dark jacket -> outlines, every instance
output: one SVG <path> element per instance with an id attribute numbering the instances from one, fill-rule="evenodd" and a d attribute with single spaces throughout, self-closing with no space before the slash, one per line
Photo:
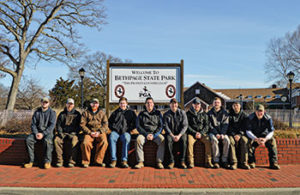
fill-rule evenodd
<path id="1" fill-rule="evenodd" d="M 59 115 L 57 119 L 56 128 L 59 135 L 63 134 L 78 134 L 80 129 L 80 127 L 81 113 L 74 109 L 73 108 L 70 112 L 65 108 Z"/>
<path id="2" fill-rule="evenodd" d="M 131 130 L 135 129 L 136 121 L 136 115 L 134 111 L 128 109 L 124 110 L 123 111 L 120 107 L 113 112 L 109 118 L 109 128 L 111 131 L 115 131 L 120 134 L 124 134 L 122 133 L 133 131 Z"/>
<path id="3" fill-rule="evenodd" d="M 248 115 L 242 110 L 238 113 L 235 113 L 233 109 L 231 109 L 229 115 L 229 125 L 227 134 L 231 136 L 240 135 L 244 135 L 245 133 L 246 126 L 247 120 Z"/>
<path id="4" fill-rule="evenodd" d="M 188 121 L 186 113 L 182 110 L 178 108 L 176 112 L 175 113 L 170 110 L 169 110 L 165 113 L 163 117 L 164 121 L 164 129 L 165 129 L 167 134 L 171 134 L 176 135 L 180 134 L 183 135 L 186 131 L 188 127 Z"/>
<path id="5" fill-rule="evenodd" d="M 80 125 L 82 129 L 85 134 L 90 134 L 91 132 L 95 132 L 106 133 L 108 130 L 108 122 L 107 118 L 105 114 L 100 108 L 94 113 L 90 107 L 89 109 L 83 112 L 81 119 Z"/>
<path id="6" fill-rule="evenodd" d="M 257 117 L 255 113 L 253 113 L 249 115 L 247 123 L 247 131 L 251 131 L 256 137 L 265 137 L 270 133 L 275 130 L 272 120 L 270 116 L 266 114 L 265 113 L 263 117 L 260 121 Z"/>
<path id="7" fill-rule="evenodd" d="M 216 112 L 214 107 L 208 112 L 210 123 L 210 133 L 215 134 L 213 135 L 221 134 L 226 135 L 228 128 L 229 123 L 229 119 L 227 111 L 222 107 L 220 111 L 218 112 Z"/>
<path id="8" fill-rule="evenodd" d="M 46 111 L 43 112 L 41 107 L 34 112 L 32 119 L 31 129 L 32 131 L 35 135 L 38 133 L 42 133 L 45 135 L 43 136 L 49 135 L 49 134 L 53 136 L 53 131 L 55 127 L 56 119 L 56 112 L 49 107 Z"/>
<path id="9" fill-rule="evenodd" d="M 146 109 L 140 112 L 137 118 L 136 123 L 136 127 L 139 133 L 147 137 L 148 134 L 154 134 L 154 138 L 156 138 L 161 132 L 163 128 L 163 123 L 162 116 L 160 111 L 154 108 L 150 113 L 146 110 Z"/>
<path id="10" fill-rule="evenodd" d="M 188 119 L 188 127 L 187 132 L 194 137 L 196 137 L 195 136 L 197 132 L 201 133 L 201 135 L 206 135 L 209 129 L 209 119 L 207 114 L 202 109 L 198 112 L 197 113 L 193 107 L 192 106 L 186 114 Z"/>

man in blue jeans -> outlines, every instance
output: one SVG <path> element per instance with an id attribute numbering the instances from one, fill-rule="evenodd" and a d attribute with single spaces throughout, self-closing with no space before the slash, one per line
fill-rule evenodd
<path id="1" fill-rule="evenodd" d="M 116 165 L 117 160 L 116 151 L 117 140 L 120 138 L 120 140 L 122 143 L 122 158 L 121 167 L 123 168 L 127 168 L 129 167 L 127 163 L 128 155 L 128 149 L 129 151 L 131 137 L 130 132 L 131 131 L 135 128 L 136 116 L 135 112 L 129 109 L 128 108 L 128 103 L 126 98 L 122 96 L 119 100 L 119 108 L 114 111 L 111 115 L 109 119 L 109 128 L 111 131 L 111 133 L 108 140 L 109 141 L 109 145 L 111 156 L 111 162 L 109 165 L 110 168 L 114 168 Z"/>
<path id="2" fill-rule="evenodd" d="M 24 165 L 25 168 L 30 168 L 33 166 L 34 158 L 34 146 L 36 142 L 41 141 L 42 141 L 44 150 L 45 151 L 44 156 L 44 168 L 47 169 L 51 167 L 52 154 L 53 146 L 53 131 L 55 127 L 56 119 L 56 112 L 50 108 L 49 104 L 49 99 L 45 96 L 41 101 L 41 107 L 40 107 L 33 113 L 31 128 L 32 132 L 26 139 L 26 143 L 27 149 L 29 156 L 29 162 Z"/>

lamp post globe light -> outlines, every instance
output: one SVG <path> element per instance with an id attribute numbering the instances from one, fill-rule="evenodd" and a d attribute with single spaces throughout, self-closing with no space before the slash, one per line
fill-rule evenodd
<path id="1" fill-rule="evenodd" d="M 290 107 L 289 122 L 289 127 L 292 128 L 292 83 L 295 75 L 291 70 L 287 75 L 288 81 L 289 79 L 290 86 L 289 93 Z"/>
<path id="2" fill-rule="evenodd" d="M 82 67 L 80 70 L 79 68 L 79 73 L 81 80 L 81 108 L 83 108 L 84 99 L 83 96 L 83 79 L 85 75 L 85 71 Z"/>

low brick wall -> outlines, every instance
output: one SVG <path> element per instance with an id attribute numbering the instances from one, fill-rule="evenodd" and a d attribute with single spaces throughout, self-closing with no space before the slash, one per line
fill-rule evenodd
<path id="1" fill-rule="evenodd" d="M 21 138 L 0 138 L 0 164 L 20 165 L 28 161 L 28 157 L 27 152 L 25 146 L 25 140 Z M 279 164 L 300 164 L 300 139 L 276 139 L 277 141 L 278 154 Z M 145 165 L 150 166 L 155 166 L 156 151 L 157 147 L 155 143 L 151 142 L 147 142 L 144 147 L 145 155 Z M 204 145 L 197 141 L 194 146 L 195 160 L 195 164 L 199 166 L 203 166 L 204 162 Z M 267 148 L 263 147 L 258 147 L 256 150 L 256 157 L 257 165 L 268 165 L 268 153 Z M 132 140 L 129 153 L 129 163 L 132 167 L 136 163 L 135 152 L 135 141 Z M 108 151 L 104 162 L 108 163 L 110 158 L 109 157 L 109 151 Z M 121 146 L 119 142 L 118 147 L 118 156 L 120 157 Z M 42 151 L 37 151 L 38 154 Z M 165 159 L 168 159 L 167 155 Z M 55 162 L 55 155 L 54 160 Z"/>

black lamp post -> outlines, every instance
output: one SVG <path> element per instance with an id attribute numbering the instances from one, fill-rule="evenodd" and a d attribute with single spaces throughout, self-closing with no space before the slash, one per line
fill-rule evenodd
<path id="1" fill-rule="evenodd" d="M 243 97 L 241 93 L 239 96 L 241 108 L 242 111 L 243 109 Z"/>
<path id="2" fill-rule="evenodd" d="M 85 71 L 82 67 L 80 70 L 79 68 L 79 73 L 81 80 L 81 107 L 83 108 L 84 101 L 83 94 L 83 80 L 85 73 Z"/>
<path id="3" fill-rule="evenodd" d="M 289 127 L 292 128 L 292 83 L 295 75 L 291 70 L 287 75 L 290 85 L 289 94 L 290 106 L 290 110 L 289 123 Z"/>

